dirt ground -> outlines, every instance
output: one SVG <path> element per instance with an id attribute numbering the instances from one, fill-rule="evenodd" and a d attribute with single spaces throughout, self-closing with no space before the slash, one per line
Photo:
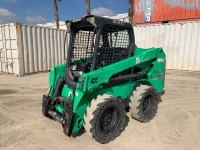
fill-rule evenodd
<path id="1" fill-rule="evenodd" d="M 21 77 L 17 77 L 10 75 L 4 75 L 0 74 L 0 149 L 3 150 L 22 150 L 32 150 L 61 149 L 86 150 L 90 149 L 101 150 L 116 150 L 120 149 L 127 150 L 189 150 L 196 150 L 200 149 L 200 72 L 167 71 L 165 88 L 166 92 L 164 96 L 162 96 L 162 101 L 159 105 L 159 109 L 155 118 L 151 121 L 147 123 L 141 123 L 131 118 L 129 113 L 127 113 L 127 118 L 128 124 L 120 136 L 108 144 L 103 145 L 96 142 L 85 133 L 75 138 L 69 137 L 63 134 L 61 124 L 55 121 L 50 120 L 42 116 L 41 109 L 41 97 L 48 87 L 48 73 L 44 73 Z"/>

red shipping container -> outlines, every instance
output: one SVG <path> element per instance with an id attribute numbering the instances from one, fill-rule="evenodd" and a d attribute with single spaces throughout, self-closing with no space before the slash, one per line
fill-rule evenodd
<path id="1" fill-rule="evenodd" d="M 200 20 L 200 0 L 135 0 L 134 3 L 135 4 L 134 11 L 134 23 L 135 25 L 139 24 L 156 23 L 162 23 L 175 22 L 189 20 Z"/>

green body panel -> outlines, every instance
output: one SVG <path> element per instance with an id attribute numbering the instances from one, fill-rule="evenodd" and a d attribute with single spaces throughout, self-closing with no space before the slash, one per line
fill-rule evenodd
<path id="1" fill-rule="evenodd" d="M 58 79 L 60 78 L 64 78 L 65 68 L 66 70 L 66 65 L 64 64 L 61 65 L 52 67 L 51 68 L 49 76 L 49 84 L 50 88 L 49 91 L 50 89 L 49 94 L 52 99 L 54 91 L 57 85 Z"/>
<path id="2" fill-rule="evenodd" d="M 63 87 L 61 92 L 61 96 L 73 101 L 73 113 L 74 113 L 72 125 L 72 133 L 75 134 L 78 132 L 83 125 L 84 119 L 84 115 L 86 111 L 87 106 L 91 103 L 92 99 L 94 99 L 99 95 L 106 93 L 112 96 L 119 97 L 123 100 L 130 98 L 135 84 L 145 84 L 150 85 L 156 88 L 158 92 L 163 92 L 164 88 L 165 72 L 165 62 L 166 64 L 165 54 L 161 48 L 156 48 L 146 49 L 136 48 L 134 56 L 131 57 L 118 62 L 88 73 L 83 73 L 79 78 L 79 80 L 76 86 L 76 90 L 71 89 L 65 85 Z M 134 66 L 140 69 L 145 72 L 151 65 L 152 67 L 148 72 L 146 78 L 140 78 L 139 80 L 133 81 L 131 80 L 125 83 L 105 89 L 102 88 L 102 84 L 106 84 L 113 75 L 130 68 L 133 68 Z M 55 89 L 59 78 L 64 78 L 65 70 L 67 65 L 60 65 L 51 68 L 51 71 L 49 76 L 50 94 L 51 99 Z M 55 110 L 62 114 L 63 112 L 61 105 L 56 105 Z M 81 62 L 78 61 L 73 63 L 77 64 Z"/>
<path id="3" fill-rule="evenodd" d="M 73 89 L 72 89 L 68 87 L 66 86 L 68 85 L 64 85 L 61 93 L 61 96 L 71 100 L 73 100 L 73 95 L 74 97 L 73 93 Z"/>
<path id="4" fill-rule="evenodd" d="M 124 99 L 129 98 L 132 93 L 133 88 L 136 83 L 137 85 L 137 82 L 126 82 L 128 83 L 121 84 L 117 86 L 115 86 L 111 88 L 102 90 L 102 92 L 107 94 L 110 95 L 117 97 L 121 97 L 121 99 Z"/>

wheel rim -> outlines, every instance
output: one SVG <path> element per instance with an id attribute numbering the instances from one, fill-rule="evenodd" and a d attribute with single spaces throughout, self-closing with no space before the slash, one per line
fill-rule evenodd
<path id="1" fill-rule="evenodd" d="M 119 110 L 114 107 L 108 107 L 110 108 L 106 108 L 103 112 L 100 118 L 100 130 L 103 132 L 101 133 L 107 134 L 111 133 L 116 127 L 117 124 L 119 119 Z"/>
<path id="2" fill-rule="evenodd" d="M 147 96 L 146 96 L 143 102 L 142 107 L 142 111 L 145 113 L 147 113 L 152 110 L 154 99 L 153 101 L 153 96 L 149 95 Z"/>

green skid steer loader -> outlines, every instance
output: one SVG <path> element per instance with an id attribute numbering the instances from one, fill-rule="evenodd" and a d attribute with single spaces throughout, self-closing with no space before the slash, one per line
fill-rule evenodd
<path id="1" fill-rule="evenodd" d="M 101 143 L 107 143 L 115 139 L 122 132 L 125 127 L 125 115 L 128 110 L 133 118 L 141 122 L 148 122 L 157 114 L 158 104 L 161 99 L 160 97 L 164 90 L 166 56 L 162 48 L 151 48 L 147 49 L 137 48 L 135 44 L 134 30 L 131 24 L 117 20 L 105 18 L 97 16 L 87 16 L 80 19 L 70 21 L 66 21 L 67 28 L 70 32 L 69 46 L 67 50 L 67 59 L 66 64 L 52 67 L 49 76 L 49 94 L 43 95 L 42 106 L 42 112 L 45 117 L 58 121 L 62 124 L 64 132 L 67 136 L 76 135 L 83 126 L 90 137 Z"/>

